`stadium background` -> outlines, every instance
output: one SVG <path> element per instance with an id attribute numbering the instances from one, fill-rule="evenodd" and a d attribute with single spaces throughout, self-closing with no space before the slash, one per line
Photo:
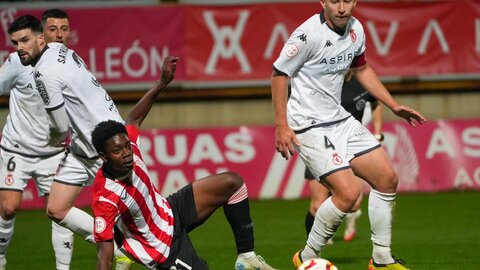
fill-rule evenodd
<path id="1" fill-rule="evenodd" d="M 72 47 L 80 54 L 115 101 L 123 117 L 158 76 L 158 64 L 163 55 L 169 54 L 181 56 L 177 77 L 167 92 L 163 93 L 143 125 L 145 141 L 151 151 L 165 145 L 170 155 L 179 149 L 186 149 L 185 162 L 161 161 L 156 152 L 148 152 L 154 157 L 150 168 L 158 171 L 158 184 L 164 195 L 199 176 L 229 168 L 239 168 L 241 174 L 251 176 L 248 183 L 255 198 L 272 199 L 295 199 L 308 197 L 302 175 L 302 165 L 295 160 L 289 163 L 276 160 L 273 144 L 273 113 L 271 105 L 269 84 L 270 67 L 277 56 L 284 41 L 283 29 L 289 34 L 298 24 L 320 9 L 318 1 L 207 1 L 203 0 L 165 1 L 142 0 L 138 1 L 22 1 L 0 2 L 0 19 L 4 34 L 0 36 L 0 53 L 2 61 L 12 50 L 5 27 L 15 16 L 27 13 L 38 15 L 46 8 L 62 7 L 70 14 L 73 33 Z M 431 122 L 425 127 L 412 129 L 401 123 L 388 109 L 384 111 L 385 129 L 391 136 L 386 146 L 393 159 L 408 153 L 392 154 L 393 149 L 409 149 L 415 153 L 417 164 L 404 164 L 395 160 L 396 168 L 413 177 L 419 182 L 427 185 L 404 186 L 403 192 L 426 192 L 453 191 L 455 195 L 463 196 L 456 191 L 480 189 L 480 75 L 480 0 L 424 1 L 360 1 L 354 15 L 362 21 L 367 31 L 367 57 L 397 101 L 420 111 Z M 247 139 L 256 155 L 240 166 L 241 155 L 249 151 L 233 147 L 233 154 L 237 153 L 237 160 L 227 158 L 228 147 L 224 145 L 226 136 L 245 133 L 250 135 Z M 44 201 L 37 199 L 35 189 L 31 184 L 24 196 L 23 208 L 41 209 Z M 473 256 L 466 255 L 468 265 L 429 268 L 424 265 L 418 269 L 475 269 Z M 4 126 L 8 110 L 8 97 L 1 97 L 0 126 Z M 81 198 L 81 206 L 88 206 L 88 189 Z M 123 61 L 130 51 L 130 74 Z M 478 215 L 473 215 L 472 227 L 480 225 Z M 409 141 L 399 144 L 402 134 L 408 134 Z M 221 153 L 212 152 L 209 142 L 214 143 Z M 303 237 L 300 219 L 296 236 Z M 195 149 L 200 154 L 196 161 L 191 161 Z M 434 198 L 448 201 L 448 195 L 439 195 Z M 264 58 L 266 48 L 271 48 L 270 57 Z M 304 210 L 298 209 L 298 219 L 303 218 Z M 480 238 L 476 232 L 465 237 Z M 410 214 L 414 216 L 415 207 L 410 207 Z M 143 62 L 144 58 L 149 63 L 144 70 Z M 437 170 L 441 176 L 428 173 Z M 466 193 L 476 199 L 476 193 Z M 301 201 L 291 203 L 306 206 Z M 252 166 L 259 172 L 253 175 Z M 203 144 L 195 144 L 203 137 Z M 470 205 L 477 200 L 465 202 Z M 165 171 L 174 172 L 166 176 Z M 457 244 L 464 243 L 459 238 Z"/>

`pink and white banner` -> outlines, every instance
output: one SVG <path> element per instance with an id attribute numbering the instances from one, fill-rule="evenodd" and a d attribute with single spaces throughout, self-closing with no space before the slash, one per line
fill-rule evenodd
<path id="1" fill-rule="evenodd" d="M 282 199 L 308 197 L 308 186 L 303 177 L 305 166 L 296 154 L 288 163 L 274 149 L 274 128 L 270 126 L 242 126 L 229 128 L 184 129 L 169 130 L 151 129 L 141 131 L 141 147 L 144 159 L 157 186 L 163 195 L 167 195 L 196 179 L 219 172 L 230 170 L 242 175 L 247 185 L 250 198 L 257 199 L 277 198 Z M 384 123 L 385 140 L 384 145 L 392 161 L 400 180 L 398 192 L 434 192 L 461 189 L 480 190 L 480 119 L 472 120 L 447 120 L 432 121 L 423 126 L 412 128 L 405 122 Z M 43 201 L 37 197 L 35 188 L 31 182 L 24 193 L 23 208 L 43 208 Z M 85 188 L 77 202 L 79 206 L 86 206 L 90 204 L 89 188 Z"/>
<path id="2" fill-rule="evenodd" d="M 99 81 L 110 90 L 146 88 L 159 77 L 162 60 L 168 55 L 176 55 L 180 57 L 175 83 L 193 87 L 210 87 L 214 84 L 225 85 L 268 85 L 273 65 L 290 33 L 309 17 L 320 12 L 321 6 L 318 2 L 261 3 L 237 5 L 169 5 L 126 7 L 96 7 L 66 8 L 71 18 L 73 37 L 70 45 L 86 62 Z M 367 60 L 383 78 L 398 80 L 405 77 L 419 77 L 424 79 L 461 78 L 478 78 L 480 67 L 480 0 L 454 1 L 402 2 L 359 2 L 354 14 L 363 23 L 367 37 Z M 0 21 L 3 32 L 0 36 L 0 62 L 13 50 L 6 28 L 17 16 L 29 13 L 39 17 L 44 10 L 34 9 L 18 9 L 14 7 L 0 10 Z"/>

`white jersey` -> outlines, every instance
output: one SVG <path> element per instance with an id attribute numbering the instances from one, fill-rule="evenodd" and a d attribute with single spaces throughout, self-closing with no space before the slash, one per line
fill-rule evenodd
<path id="1" fill-rule="evenodd" d="M 103 121 L 109 120 L 113 120 L 124 123 L 113 101 L 86 66 L 82 59 L 72 50 L 59 43 L 49 43 L 44 50 L 39 60 L 35 65 L 35 69 L 34 76 L 37 88 L 44 103 L 47 111 L 52 111 L 64 106 L 67 112 L 70 122 L 70 132 L 71 140 L 70 147 L 71 151 L 80 156 L 90 158 L 96 158 L 97 154 L 91 142 L 91 133 L 97 124 Z"/>
<path id="2" fill-rule="evenodd" d="M 36 157 L 51 156 L 62 151 L 63 147 L 56 147 L 48 145 L 49 131 L 48 117 L 43 102 L 35 88 L 35 82 L 33 76 L 33 66 L 23 66 L 17 53 L 11 53 L 8 58 L 0 69 L 0 94 L 4 95 L 10 92 L 9 105 L 9 114 L 2 134 L 1 145 L 3 150 L 15 153 L 29 157 Z"/>
<path id="3" fill-rule="evenodd" d="M 341 35 L 333 31 L 327 24 L 323 13 L 312 16 L 296 29 L 285 44 L 279 57 L 274 64 L 274 68 L 291 77 L 291 95 L 287 104 L 288 123 L 293 130 L 300 131 L 310 127 L 326 125 L 340 121 L 351 115 L 341 106 L 341 92 L 345 73 L 350 67 L 360 66 L 364 64 L 365 36 L 363 28 L 359 21 L 352 17 L 346 27 L 345 33 Z M 360 57 L 362 62 L 358 64 Z"/>

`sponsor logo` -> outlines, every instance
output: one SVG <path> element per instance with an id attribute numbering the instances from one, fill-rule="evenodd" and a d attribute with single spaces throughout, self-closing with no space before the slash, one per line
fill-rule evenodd
<path id="1" fill-rule="evenodd" d="M 350 35 L 352 42 L 355 42 L 357 38 L 357 36 L 353 29 L 350 30 Z"/>
<path id="2" fill-rule="evenodd" d="M 291 45 L 290 44 L 286 51 L 286 56 L 290 58 L 294 57 L 298 54 L 299 50 L 297 46 L 294 44 Z"/>
<path id="3" fill-rule="evenodd" d="M 327 40 L 324 46 L 324 48 L 325 48 L 329 47 L 334 46 L 332 42 L 329 40 Z"/>
<path id="4" fill-rule="evenodd" d="M 106 221 L 101 217 L 95 217 L 94 224 L 95 222 L 95 232 L 97 233 L 101 233 L 105 231 L 106 227 Z"/>
<path id="5" fill-rule="evenodd" d="M 40 96 L 42 99 L 45 105 L 48 105 L 50 101 L 50 99 L 45 87 L 44 83 L 40 80 L 35 80 L 36 84 L 37 91 L 39 92 Z"/>
<path id="6" fill-rule="evenodd" d="M 305 34 L 300 34 L 302 35 L 298 35 L 297 38 L 306 44 L 307 44 L 307 35 Z"/>
<path id="7" fill-rule="evenodd" d="M 82 67 L 82 66 L 86 68 L 86 65 L 82 59 L 74 52 L 72 54 L 73 61 L 74 60 L 78 67 Z"/>

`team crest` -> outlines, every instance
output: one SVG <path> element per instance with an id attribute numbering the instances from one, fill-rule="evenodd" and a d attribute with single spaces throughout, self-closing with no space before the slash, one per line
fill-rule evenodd
<path id="1" fill-rule="evenodd" d="M 12 176 L 11 175 L 7 175 L 7 177 L 5 179 L 5 184 L 9 186 L 11 186 L 14 182 L 14 180 Z"/>
<path id="2" fill-rule="evenodd" d="M 106 228 L 106 221 L 101 217 L 95 217 L 94 224 L 95 222 L 95 232 L 98 233 L 102 233 Z"/>
<path id="3" fill-rule="evenodd" d="M 332 160 L 335 165 L 339 165 L 343 163 L 343 161 L 341 157 L 336 153 L 334 153 L 332 159 Z"/>
<path id="4" fill-rule="evenodd" d="M 286 51 L 286 55 L 287 57 L 291 58 L 295 57 L 298 53 L 299 51 L 298 47 L 294 44 L 290 44 L 292 45 L 289 45 L 289 47 L 287 47 Z"/>
<path id="5" fill-rule="evenodd" d="M 353 29 L 350 30 L 350 35 L 352 42 L 355 42 L 357 38 L 357 36 Z"/>

